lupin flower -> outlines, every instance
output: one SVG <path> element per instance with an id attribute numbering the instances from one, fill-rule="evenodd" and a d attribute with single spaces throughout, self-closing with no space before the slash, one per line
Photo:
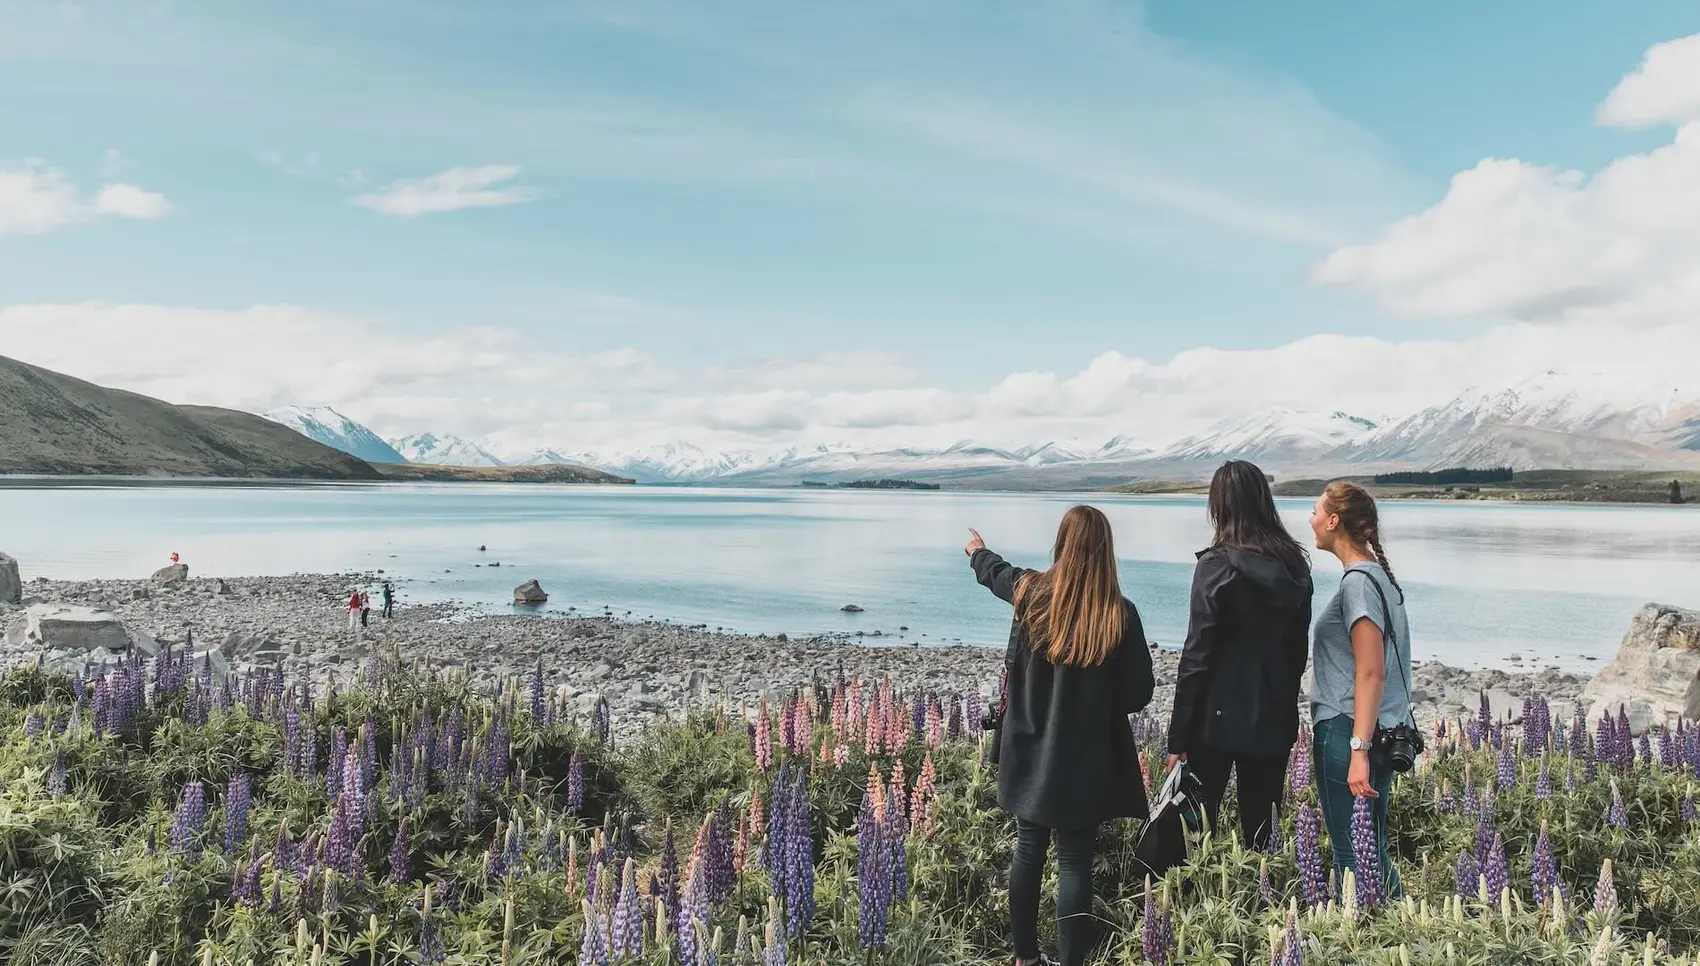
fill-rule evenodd
<path id="1" fill-rule="evenodd" d="M 1289 769 L 1291 794 L 1296 797 L 1301 795 L 1311 785 L 1312 777 L 1311 773 L 1310 740 L 1302 733 L 1295 743 L 1290 755 Z"/>
<path id="2" fill-rule="evenodd" d="M 1282 957 L 1279 962 L 1278 966 L 1303 966 L 1304 961 L 1302 936 L 1300 930 L 1297 914 L 1291 914 L 1289 918 L 1282 946 Z"/>
<path id="3" fill-rule="evenodd" d="M 773 763 L 772 749 L 773 741 L 771 720 L 765 699 L 764 698 L 755 728 L 754 741 L 754 756 L 757 766 L 763 771 L 769 770 Z"/>
<path id="4" fill-rule="evenodd" d="M 1685 824 L 1691 824 L 1700 823 L 1700 811 L 1697 807 L 1691 788 L 1683 798 L 1680 808 L 1680 817 Z"/>
<path id="5" fill-rule="evenodd" d="M 1626 809 L 1616 779 L 1611 780 L 1612 800 L 1606 814 L 1606 823 L 1609 827 L 1620 830 L 1626 830 L 1628 826 L 1628 819 Z"/>
<path id="6" fill-rule="evenodd" d="M 1141 930 L 1141 949 L 1150 966 L 1168 966 L 1174 951 L 1174 936 L 1171 917 L 1166 905 L 1160 908 L 1154 900 L 1154 890 L 1148 877 L 1144 902 L 1144 912 Z"/>
<path id="7" fill-rule="evenodd" d="M 1535 788 L 1535 798 L 1539 801 L 1551 800 L 1554 793 L 1550 772 L 1550 761 L 1548 756 L 1543 754 L 1540 765 Z"/>
<path id="8" fill-rule="evenodd" d="M 610 925 L 611 951 L 613 959 L 622 960 L 629 958 L 638 959 L 642 957 L 644 939 L 643 935 L 644 917 L 638 896 L 635 859 L 627 858 L 621 879 L 621 884 L 613 906 Z"/>
<path id="9" fill-rule="evenodd" d="M 1546 823 L 1542 822 L 1536 845 L 1531 857 L 1531 892 L 1536 906 L 1545 906 L 1554 893 L 1559 889 L 1560 883 L 1557 863 L 1553 853 Z"/>
<path id="10" fill-rule="evenodd" d="M 862 949 L 872 951 L 884 949 L 892 895 L 889 863 L 891 854 L 884 837 L 880 810 L 870 791 L 865 791 L 858 817 L 857 832 L 857 872 L 859 903 L 859 919 L 858 940 Z"/>
<path id="11" fill-rule="evenodd" d="M 1319 846 L 1318 817 L 1316 810 L 1309 803 L 1300 806 L 1295 819 L 1295 847 L 1304 901 L 1308 908 L 1327 902 L 1326 878 Z"/>
<path id="12" fill-rule="evenodd" d="M 1459 853 L 1455 862 L 1455 888 L 1457 896 L 1467 899 L 1475 899 L 1478 893 L 1481 874 L 1480 867 L 1473 851 L 1466 850 Z"/>
<path id="13" fill-rule="evenodd" d="M 1501 746 L 1497 761 L 1495 786 L 1500 792 L 1514 790 L 1516 783 L 1516 771 L 1511 742 L 1506 742 Z"/>
<path id="14" fill-rule="evenodd" d="M 48 791 L 51 796 L 61 796 L 66 794 L 68 790 L 68 771 L 65 753 L 61 750 L 55 752 L 48 780 Z"/>
<path id="15" fill-rule="evenodd" d="M 1480 865 L 1480 873 L 1486 884 L 1489 900 L 1496 900 L 1509 885 L 1509 867 L 1502 836 L 1496 832 L 1486 855 Z"/>
<path id="16" fill-rule="evenodd" d="M 783 939 L 784 933 L 780 922 L 776 903 L 770 900 L 770 910 L 765 932 L 767 942 L 761 951 L 760 966 L 787 966 L 787 947 Z"/>
<path id="17" fill-rule="evenodd" d="M 669 922 L 677 920 L 681 901 L 680 892 L 679 867 L 677 847 L 673 829 L 669 820 L 660 861 L 660 884 L 662 891 L 659 897 L 664 907 Z"/>
<path id="18" fill-rule="evenodd" d="M 608 925 L 606 918 L 595 909 L 589 901 L 582 902 L 584 929 L 579 953 L 578 966 L 609 966 L 610 960 Z"/>
<path id="19" fill-rule="evenodd" d="M 1637 742 L 1637 756 L 1639 760 L 1656 768 L 1659 763 L 1653 756 L 1652 746 L 1648 734 L 1642 733 Z"/>
<path id="20" fill-rule="evenodd" d="M 389 852 L 389 880 L 393 883 L 404 883 L 409 881 L 409 859 L 410 853 L 409 830 L 407 819 L 403 819 L 399 824 Z"/>
<path id="21" fill-rule="evenodd" d="M 608 743 L 611 733 L 611 714 L 610 707 L 605 697 L 599 697 L 593 713 L 592 723 L 599 740 L 604 744 Z"/>
<path id="22" fill-rule="evenodd" d="M 201 851 L 201 835 L 206 819 L 205 785 L 198 781 L 193 781 L 185 786 L 173 819 L 170 838 L 170 847 L 173 854 L 184 855 L 194 858 L 199 856 Z"/>
<path id="23" fill-rule="evenodd" d="M 1265 908 L 1271 909 L 1279 907 L 1279 902 L 1273 890 L 1269 875 L 1268 859 L 1260 860 L 1258 891 L 1259 899 Z"/>
<path id="24" fill-rule="evenodd" d="M 584 802 L 584 768 L 582 760 L 576 749 L 571 756 L 568 769 L 567 804 L 569 810 L 576 812 L 582 809 Z"/>
<path id="25" fill-rule="evenodd" d="M 1352 848 L 1358 891 L 1358 901 L 1363 908 L 1372 908 L 1378 904 L 1383 888 L 1379 854 L 1371 800 L 1366 795 L 1355 798 L 1351 827 Z"/>
<path id="26" fill-rule="evenodd" d="M 225 836 L 224 847 L 226 852 L 234 854 L 247 837 L 248 818 L 251 805 L 250 781 L 246 773 L 236 773 L 228 782 L 224 800 L 225 806 Z"/>
<path id="27" fill-rule="evenodd" d="M 1594 910 L 1596 914 L 1608 918 L 1615 916 L 1619 907 L 1617 894 L 1613 878 L 1612 861 L 1608 858 L 1603 861 L 1595 893 Z"/>

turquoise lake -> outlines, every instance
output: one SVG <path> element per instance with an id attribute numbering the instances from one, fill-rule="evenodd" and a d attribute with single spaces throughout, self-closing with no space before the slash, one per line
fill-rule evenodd
<path id="1" fill-rule="evenodd" d="M 973 525 L 993 548 L 1021 565 L 1043 566 L 1058 516 L 1076 501 L 1100 505 L 1114 522 L 1124 591 L 1140 608 L 1150 638 L 1172 647 L 1184 639 L 1192 556 L 1210 536 L 1201 498 L 887 491 L 489 485 L 141 486 L 9 481 L 0 485 L 0 549 L 20 559 L 25 578 L 144 578 L 177 551 L 197 576 L 229 576 L 386 569 L 408 601 L 454 600 L 506 611 L 514 584 L 535 576 L 550 594 L 549 611 L 602 612 L 765 633 L 881 632 L 880 642 L 1002 644 L 1009 610 L 975 584 L 960 549 Z M 1410 502 L 1384 505 L 1383 528 L 1390 560 L 1407 589 L 1416 657 L 1470 666 L 1560 666 L 1585 670 L 1614 653 L 1633 612 L 1648 600 L 1700 607 L 1700 511 L 1673 507 L 1630 508 Z M 1310 501 L 1282 501 L 1282 513 L 1295 534 L 1306 535 Z M 1318 607 L 1338 578 L 1333 557 L 1317 555 Z M 840 611 L 849 602 L 865 608 L 859 615 Z"/>

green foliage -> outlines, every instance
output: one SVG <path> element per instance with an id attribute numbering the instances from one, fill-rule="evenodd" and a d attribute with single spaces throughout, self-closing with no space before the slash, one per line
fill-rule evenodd
<path id="1" fill-rule="evenodd" d="M 778 765 L 789 757 L 776 740 L 770 767 L 758 766 L 751 733 L 735 709 L 701 709 L 615 744 L 551 711 L 535 721 L 520 682 L 483 695 L 461 677 L 390 667 L 358 687 L 318 696 L 299 720 L 318 751 L 311 776 L 290 765 L 284 697 L 196 705 L 194 690 L 146 707 L 123 733 L 100 732 L 67 681 L 31 670 L 0 676 L 0 959 L 23 966 L 107 966 L 229 964 L 577 963 L 585 928 L 585 873 L 595 850 L 629 827 L 639 892 L 647 897 L 669 824 L 676 831 L 682 880 L 702 821 L 724 803 L 740 823 L 754 801 L 771 803 Z M 1290 813 L 1274 854 L 1252 853 L 1230 836 L 1199 835 L 1190 862 L 1154 886 L 1173 923 L 1173 964 L 1266 964 L 1295 925 L 1308 963 L 1467 964 L 1688 963 L 1700 948 L 1700 826 L 1683 818 L 1695 775 L 1647 761 L 1589 772 L 1583 759 L 1550 755 L 1551 795 L 1537 793 L 1538 758 L 1517 757 L 1513 785 L 1495 790 L 1486 808 L 1508 851 L 1511 884 L 1502 896 L 1455 895 L 1454 857 L 1474 846 L 1478 820 L 1454 804 L 1469 775 L 1480 789 L 1495 785 L 1496 751 L 1446 742 L 1395 784 L 1391 805 L 1394 846 L 1409 897 L 1380 909 L 1356 909 L 1344 900 L 1304 909 Z M 971 739 L 934 744 L 914 734 L 896 754 L 830 738 L 830 711 L 811 704 L 815 730 L 807 766 L 817 911 L 787 961 L 815 965 L 1008 962 L 1007 877 L 1014 823 L 996 807 L 996 777 Z M 929 763 L 937 785 L 924 823 L 904 843 L 910 894 L 893 905 L 885 949 L 871 953 L 860 946 L 857 817 L 872 772 L 888 783 L 900 761 L 908 793 Z M 1132 859 L 1140 823 L 1120 820 L 1102 828 L 1095 878 L 1102 961 L 1142 965 L 1145 886 Z M 743 828 L 745 864 L 703 933 L 724 966 L 751 966 L 776 913 L 760 835 Z M 328 750 L 336 731 L 376 749 L 351 873 L 327 868 L 323 846 L 337 831 Z M 422 783 L 408 771 L 410 740 L 458 719 L 465 741 L 445 755 L 481 776 L 468 785 L 433 769 Z M 1530 889 L 1532 854 L 1544 826 L 1567 890 L 1560 903 L 1535 904 Z M 205 783 L 209 812 L 188 854 L 172 849 L 174 814 L 189 782 Z M 252 780 L 247 838 L 226 853 L 226 783 L 239 774 Z M 1618 905 L 1594 912 L 1595 885 L 1608 859 Z M 654 914 L 645 911 L 648 965 L 677 963 L 670 948 L 654 944 Z M 1047 870 L 1041 940 L 1054 943 L 1054 869 Z M 1163 759 L 1149 722 L 1140 722 L 1147 768 L 1159 775 Z M 1614 781 L 1626 808 L 1622 828 L 1606 824 Z M 575 757 L 582 769 L 582 805 L 568 803 Z M 405 824 L 406 848 L 393 875 L 391 848 Z M 258 895 L 245 896 L 242 882 L 259 861 Z M 1224 825 L 1237 828 L 1230 799 Z"/>

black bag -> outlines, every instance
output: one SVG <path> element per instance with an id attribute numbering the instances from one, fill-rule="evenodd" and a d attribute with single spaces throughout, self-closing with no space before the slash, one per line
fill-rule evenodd
<path id="1" fill-rule="evenodd" d="M 1141 879 L 1148 874 L 1152 879 L 1160 879 L 1171 868 L 1188 864 L 1187 832 L 1202 827 L 1204 820 L 1201 804 L 1202 783 L 1184 762 L 1178 762 L 1171 770 L 1153 802 L 1151 814 L 1140 834 L 1135 850 L 1136 872 Z"/>
<path id="2" fill-rule="evenodd" d="M 1000 685 L 1000 693 L 996 707 L 988 711 L 981 722 L 982 730 L 989 736 L 990 746 L 984 756 L 985 760 L 994 765 L 999 763 L 1001 755 L 1001 733 L 1007 706 L 1008 696 L 1009 666 L 1007 661 Z"/>

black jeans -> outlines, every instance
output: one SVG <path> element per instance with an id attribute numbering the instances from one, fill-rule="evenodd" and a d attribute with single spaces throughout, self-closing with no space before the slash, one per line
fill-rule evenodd
<path id="1" fill-rule="evenodd" d="M 393 600 L 389 599 L 384 599 L 382 610 L 382 615 L 385 619 L 389 619 L 393 617 Z"/>
<path id="2" fill-rule="evenodd" d="M 1059 885 L 1056 903 L 1060 966 L 1081 966 L 1094 939 L 1092 912 L 1092 867 L 1096 843 L 1096 829 L 1055 829 Z M 1039 958 L 1038 926 L 1039 894 L 1044 865 L 1053 830 L 1018 818 L 1009 889 L 1014 954 L 1023 961 Z"/>
<path id="3" fill-rule="evenodd" d="M 1237 794 L 1242 840 L 1246 847 L 1260 851 L 1267 847 L 1271 826 L 1272 810 L 1282 799 L 1288 758 L 1267 758 L 1229 753 L 1201 744 L 1189 752 L 1186 762 L 1201 782 L 1204 807 L 1211 827 L 1216 830 L 1221 802 L 1224 796 L 1231 767 L 1237 776 Z"/>

